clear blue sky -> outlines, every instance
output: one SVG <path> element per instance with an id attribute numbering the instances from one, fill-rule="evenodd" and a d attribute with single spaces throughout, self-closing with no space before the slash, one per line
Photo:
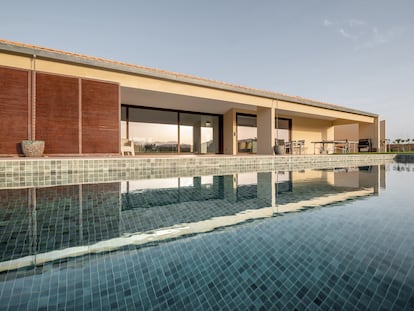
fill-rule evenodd
<path id="1" fill-rule="evenodd" d="M 36 0 L 0 0 L 0 38 L 137 64 L 298 96 L 309 98 L 380 114 L 381 119 L 387 119 L 387 137 L 392 139 L 399 138 L 414 138 L 414 0 L 288 0 L 284 1 L 258 0 L 120 0 L 116 1 L 96 0 Z"/>

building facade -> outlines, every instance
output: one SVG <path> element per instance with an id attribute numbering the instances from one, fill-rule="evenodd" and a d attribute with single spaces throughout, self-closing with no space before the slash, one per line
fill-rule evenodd
<path id="1" fill-rule="evenodd" d="M 272 155 L 279 141 L 288 146 L 286 151 L 313 154 L 336 152 L 335 145 L 322 148 L 318 142 L 345 140 L 371 139 L 373 152 L 381 149 L 381 134 L 379 115 L 307 99 L 260 90 L 149 68 L 4 40 L 0 40 L 0 156 L 17 156 L 22 154 L 20 142 L 24 140 L 45 140 L 45 155 L 120 155 L 123 140 L 132 141 L 135 154 L 245 154 Z M 294 142 L 300 142 L 298 151 L 294 149 Z"/>

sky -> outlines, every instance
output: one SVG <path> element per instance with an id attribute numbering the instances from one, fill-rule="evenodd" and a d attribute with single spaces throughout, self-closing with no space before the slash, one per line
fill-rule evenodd
<path id="1" fill-rule="evenodd" d="M 331 103 L 378 114 L 387 121 L 387 139 L 414 139 L 414 0 L 221 0 L 120 0 L 116 1 L 98 0 L 0 0 L 0 38 L 20 42 L 171 71 Z"/>

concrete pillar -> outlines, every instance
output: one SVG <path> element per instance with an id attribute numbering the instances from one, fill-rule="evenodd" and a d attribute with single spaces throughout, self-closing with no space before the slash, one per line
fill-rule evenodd
<path id="1" fill-rule="evenodd" d="M 329 140 L 334 140 L 335 138 L 335 126 L 331 126 L 326 129 L 325 137 L 327 137 L 324 139 Z"/>
<path id="2" fill-rule="evenodd" d="M 257 110 L 257 154 L 266 155 L 274 155 L 273 147 L 275 143 L 275 109 L 269 108 L 258 107 Z"/>
<path id="3" fill-rule="evenodd" d="M 379 151 L 380 147 L 380 125 L 379 118 L 375 117 L 373 123 L 361 123 L 359 127 L 359 138 L 361 139 L 370 138 L 372 142 L 372 148 L 377 151 Z"/>
<path id="4" fill-rule="evenodd" d="M 381 120 L 380 123 L 380 152 L 386 152 L 387 150 L 387 144 L 386 127 L 386 122 L 385 120 Z"/>
<path id="5" fill-rule="evenodd" d="M 235 155 L 237 154 L 237 137 L 236 132 L 237 130 L 236 113 L 234 109 L 230 109 L 230 110 L 226 112 L 223 116 L 223 152 L 224 154 Z"/>
<path id="6" fill-rule="evenodd" d="M 333 122 L 330 124 L 331 125 L 321 129 L 322 130 L 321 135 L 322 133 L 322 140 L 325 140 L 330 141 L 335 139 L 335 126 Z M 320 153 L 326 153 L 331 154 L 335 153 L 334 146 L 329 144 L 327 145 L 325 145 L 325 149 L 323 151 L 321 148 Z"/>

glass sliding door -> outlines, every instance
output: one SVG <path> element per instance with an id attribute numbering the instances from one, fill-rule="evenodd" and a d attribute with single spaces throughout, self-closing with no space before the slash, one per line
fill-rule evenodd
<path id="1" fill-rule="evenodd" d="M 201 114 L 184 113 L 180 113 L 180 152 L 184 153 L 187 152 L 204 154 L 209 153 L 219 153 L 219 120 L 218 116 Z"/>
<path id="2" fill-rule="evenodd" d="M 238 114 L 237 117 L 237 133 L 238 149 L 238 153 L 257 153 L 257 125 L 256 116 L 252 115 L 248 115 Z"/>
<path id="3" fill-rule="evenodd" d="M 217 115 L 213 115 L 182 112 L 123 106 L 121 107 L 121 138 L 126 138 L 134 142 L 135 153 L 194 153 L 203 154 L 220 152 L 220 117 Z"/>
<path id="4" fill-rule="evenodd" d="M 291 140 L 291 119 L 280 118 L 276 118 L 275 127 L 275 139 L 278 140 L 282 140 L 285 142 L 290 142 Z"/>
<path id="5" fill-rule="evenodd" d="M 121 106 L 121 124 L 120 128 L 121 132 L 121 138 L 128 138 L 128 132 L 127 127 L 128 129 L 127 118 L 127 111 L 128 111 L 127 107 L 123 106 Z"/>
<path id="6" fill-rule="evenodd" d="M 194 139 L 193 137 L 194 133 L 193 126 L 192 126 L 188 124 L 189 123 L 185 124 L 180 123 L 180 128 L 179 126 L 180 134 L 180 144 L 179 149 L 181 153 L 193 153 L 194 151 Z"/>
<path id="7" fill-rule="evenodd" d="M 141 108 L 128 108 L 128 129 L 129 139 L 134 142 L 135 152 L 140 153 L 159 153 L 178 152 L 178 113 L 169 111 L 145 109 Z"/>

